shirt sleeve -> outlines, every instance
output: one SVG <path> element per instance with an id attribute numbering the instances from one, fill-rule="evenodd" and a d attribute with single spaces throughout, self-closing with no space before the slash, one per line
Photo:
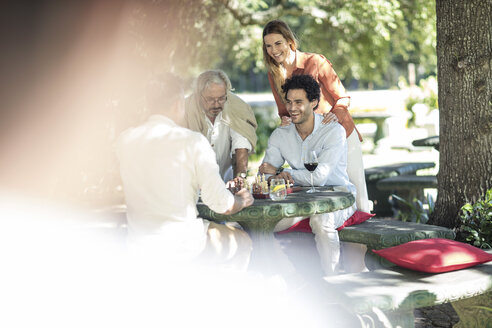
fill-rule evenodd
<path id="1" fill-rule="evenodd" d="M 328 125 L 335 125 L 329 132 L 325 133 L 323 144 L 321 149 L 315 149 L 318 159 L 318 166 L 313 173 L 313 184 L 316 186 L 324 186 L 331 175 L 337 166 L 341 158 L 346 152 L 346 144 L 345 131 L 343 127 L 337 123 L 331 123 Z M 307 186 L 311 184 L 311 172 L 304 168 L 302 169 L 291 169 L 287 170 L 292 176 L 296 184 Z"/>
<path id="2" fill-rule="evenodd" d="M 330 61 L 323 56 L 322 55 L 318 65 L 318 80 L 320 84 L 322 89 L 325 89 L 330 95 L 333 100 L 331 111 L 336 115 L 339 122 L 343 123 L 346 118 L 348 114 L 349 99 L 350 98 L 337 74 L 334 69 Z M 342 98 L 344 100 L 339 102 Z"/>
<path id="3" fill-rule="evenodd" d="M 234 154 L 236 149 L 244 148 L 248 149 L 248 153 L 250 153 L 252 149 L 252 146 L 248 139 L 243 136 L 231 128 L 230 130 L 231 134 L 232 143 L 231 144 L 231 153 Z"/>
<path id="4" fill-rule="evenodd" d="M 217 165 L 215 153 L 206 139 L 206 138 L 201 135 L 197 135 L 198 140 L 191 156 L 193 156 L 195 164 L 195 170 L 198 186 L 201 191 L 201 199 L 212 211 L 219 213 L 224 213 L 234 205 L 234 197 L 227 188 L 219 173 L 219 166 Z"/>
<path id="5" fill-rule="evenodd" d="M 280 150 L 281 138 L 280 134 L 275 130 L 270 137 L 268 141 L 268 145 L 262 163 L 268 163 L 272 165 L 277 168 L 281 166 L 285 163 L 285 159 L 282 155 Z"/>

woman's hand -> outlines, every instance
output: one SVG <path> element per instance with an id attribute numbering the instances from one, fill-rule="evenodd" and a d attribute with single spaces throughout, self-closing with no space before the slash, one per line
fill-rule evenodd
<path id="1" fill-rule="evenodd" d="M 288 116 L 282 116 L 281 118 L 281 122 L 280 126 L 286 126 L 290 125 L 292 121 L 290 117 Z"/>
<path id="2" fill-rule="evenodd" d="M 327 124 L 331 122 L 338 122 L 338 120 L 335 114 L 331 112 L 326 112 L 328 113 L 323 113 L 323 117 L 324 117 L 322 121 L 323 124 Z"/>
<path id="3" fill-rule="evenodd" d="M 272 165 L 268 163 L 264 162 L 259 167 L 259 172 L 262 174 L 276 174 L 276 172 L 277 168 Z"/>

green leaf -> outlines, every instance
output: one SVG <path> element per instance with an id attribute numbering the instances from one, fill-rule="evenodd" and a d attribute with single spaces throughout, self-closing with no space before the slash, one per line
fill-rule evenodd
<path id="1" fill-rule="evenodd" d="M 413 204 L 402 198 L 397 195 L 393 194 L 391 196 L 404 204 L 411 208 L 415 207 L 413 205 Z"/>
<path id="2" fill-rule="evenodd" d="M 487 311 L 492 312 L 492 308 L 483 306 L 471 306 L 468 308 L 472 308 L 481 309 Z"/>

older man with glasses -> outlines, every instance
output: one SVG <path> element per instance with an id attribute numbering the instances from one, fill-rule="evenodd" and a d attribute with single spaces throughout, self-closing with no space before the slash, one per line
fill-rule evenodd
<path id="1" fill-rule="evenodd" d="M 236 182 L 246 177 L 249 153 L 253 152 L 257 141 L 256 133 L 257 123 L 253 112 L 250 106 L 237 96 L 231 92 L 231 82 L 225 73 L 220 70 L 209 70 L 200 74 L 195 82 L 193 93 L 186 100 L 185 104 L 186 112 L 185 117 L 187 128 L 202 133 L 210 143 L 216 155 L 216 159 L 220 169 L 220 175 L 225 182 L 237 177 Z"/>

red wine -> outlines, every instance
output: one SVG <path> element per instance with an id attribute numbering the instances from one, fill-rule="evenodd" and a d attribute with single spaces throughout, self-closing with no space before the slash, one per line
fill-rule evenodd
<path id="1" fill-rule="evenodd" d="M 317 169 L 318 163 L 316 162 L 312 163 L 304 163 L 305 168 L 311 172 L 315 171 L 316 167 Z"/>

